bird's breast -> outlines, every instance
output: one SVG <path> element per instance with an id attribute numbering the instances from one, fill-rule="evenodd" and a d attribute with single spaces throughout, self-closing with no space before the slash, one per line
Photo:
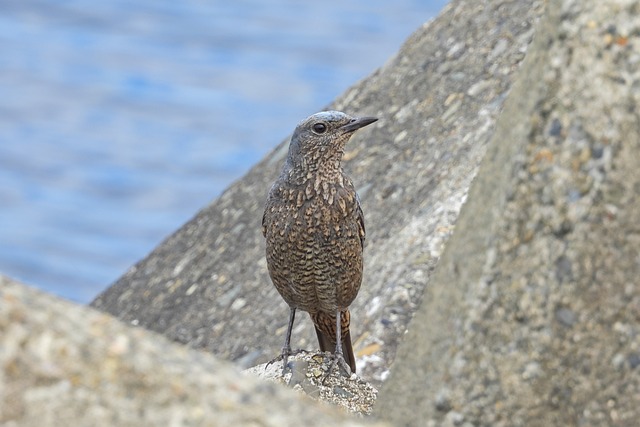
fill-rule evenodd
<path id="1" fill-rule="evenodd" d="M 342 179 L 337 182 L 327 182 L 320 179 L 309 179 L 302 185 L 294 186 L 280 185 L 273 189 L 267 208 L 266 215 L 267 219 L 271 224 L 270 229 L 282 236 L 292 233 L 298 235 L 303 232 L 308 237 L 319 234 L 326 237 L 337 236 L 352 237 L 357 220 L 356 214 L 357 198 L 355 191 L 345 187 Z"/>

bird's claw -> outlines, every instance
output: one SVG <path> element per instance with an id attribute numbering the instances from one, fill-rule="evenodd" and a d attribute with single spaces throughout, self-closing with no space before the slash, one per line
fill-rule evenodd
<path id="1" fill-rule="evenodd" d="M 265 366 L 265 370 L 272 364 L 276 362 L 283 361 L 282 377 L 286 374 L 286 370 L 288 366 L 288 360 L 289 356 L 294 356 L 301 353 L 306 352 L 306 350 L 302 349 L 291 350 L 291 348 L 283 348 L 281 354 L 276 357 L 268 362 L 267 362 Z"/>
<path id="2" fill-rule="evenodd" d="M 332 374 L 333 370 L 337 367 L 339 368 L 338 371 L 344 373 L 347 377 L 351 376 L 352 372 L 350 367 L 344 358 L 343 354 L 337 353 L 330 353 L 331 362 L 327 371 L 322 381 L 323 384 L 325 384 L 327 380 Z"/>

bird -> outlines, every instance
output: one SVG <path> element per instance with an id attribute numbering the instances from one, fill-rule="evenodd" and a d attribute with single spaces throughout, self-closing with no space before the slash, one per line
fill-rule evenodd
<path id="1" fill-rule="evenodd" d="M 293 132 L 282 171 L 268 193 L 262 220 L 262 231 L 266 241 L 266 260 L 271 281 L 289 307 L 289 320 L 282 353 L 275 360 L 283 359 L 283 375 L 287 367 L 288 356 L 292 354 L 290 343 L 296 310 L 306 311 L 313 322 L 321 352 L 333 352 L 332 370 L 336 362 L 346 370 L 346 366 L 355 374 L 356 367 L 350 332 L 350 306 L 360 289 L 363 271 L 363 251 L 366 233 L 362 208 L 352 180 L 341 168 L 345 147 L 354 132 L 377 121 L 376 117 L 352 117 L 340 111 L 324 111 L 312 115 L 300 122 Z"/>

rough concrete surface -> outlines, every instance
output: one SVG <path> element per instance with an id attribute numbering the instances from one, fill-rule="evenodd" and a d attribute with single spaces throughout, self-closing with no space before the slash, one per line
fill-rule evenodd
<path id="1" fill-rule="evenodd" d="M 387 376 L 398 343 L 416 309 L 446 240 L 452 233 L 455 220 L 493 132 L 497 118 L 534 31 L 534 24 L 544 4 L 521 0 L 452 1 L 437 19 L 417 30 L 387 64 L 338 98 L 330 107 L 355 115 L 374 115 L 381 120 L 354 136 L 346 150 L 346 168 L 360 194 L 367 229 L 364 282 L 352 308 L 352 335 L 360 376 L 377 384 Z M 267 272 L 260 224 L 267 191 L 281 168 L 287 148 L 286 141 L 242 178 L 135 266 L 93 302 L 93 306 L 110 313 L 127 322 L 157 331 L 176 341 L 208 350 L 245 368 L 269 360 L 281 351 L 289 310 L 271 284 Z M 291 341 L 294 348 L 317 349 L 316 339 L 307 315 L 300 315 Z"/>
<path id="2" fill-rule="evenodd" d="M 245 375 L 227 362 L 217 360 L 210 354 L 182 346 L 154 333 L 125 325 L 110 316 L 45 294 L 0 276 L 0 427 L 117 426 L 325 426 L 329 425 L 352 426 L 366 425 L 362 421 L 325 404 L 321 405 L 283 387 Z"/>
<path id="3" fill-rule="evenodd" d="M 524 426 L 640 426 L 640 123 L 640 1 L 551 0 L 503 112 L 481 168 L 443 256 L 401 346 L 390 377 L 381 389 L 375 412 L 397 425 Z"/>
<path id="4" fill-rule="evenodd" d="M 370 415 L 377 396 L 377 389 L 354 374 L 347 375 L 336 367 L 330 371 L 333 359 L 328 352 L 301 352 L 289 357 L 287 369 L 283 376 L 283 365 L 281 360 L 271 363 L 261 364 L 246 370 L 248 373 L 270 381 L 288 386 L 317 400 L 325 401 L 340 406 L 353 413 L 363 415 Z"/>

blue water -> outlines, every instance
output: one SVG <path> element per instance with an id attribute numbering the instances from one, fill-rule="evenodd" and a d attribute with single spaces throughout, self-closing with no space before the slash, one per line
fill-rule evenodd
<path id="1" fill-rule="evenodd" d="M 445 0 L 369 0 L 298 2 L 293 0 L 259 1 L 182 1 L 2 0 L 0 10 L 0 272 L 77 302 L 88 302 L 240 176 L 287 135 L 299 120 L 321 109 L 351 85 L 383 64 L 412 32 L 443 8 Z"/>

